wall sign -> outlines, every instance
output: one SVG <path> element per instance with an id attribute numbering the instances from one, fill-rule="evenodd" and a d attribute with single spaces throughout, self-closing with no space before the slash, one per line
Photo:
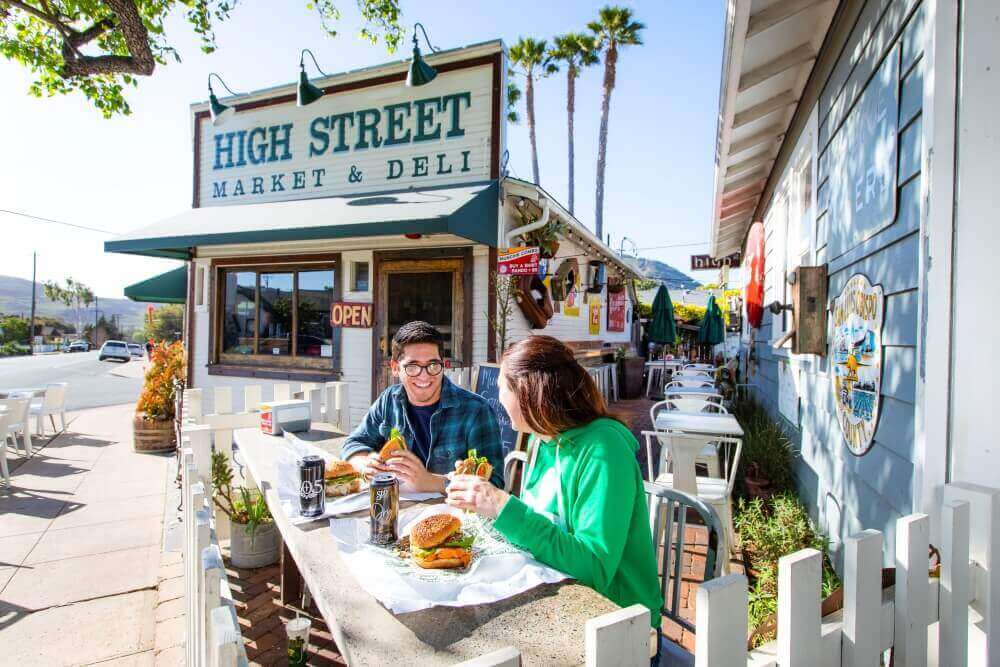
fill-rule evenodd
<path id="1" fill-rule="evenodd" d="M 589 328 L 588 330 L 590 335 L 599 335 L 601 327 L 601 302 L 600 295 L 591 294 L 588 299 L 589 317 Z"/>
<path id="2" fill-rule="evenodd" d="M 616 292 L 609 292 L 608 297 L 608 305 L 607 328 L 608 332 L 624 332 L 626 321 L 626 294 L 623 290 Z"/>
<path id="3" fill-rule="evenodd" d="M 833 388 L 838 420 L 846 443 L 853 454 L 862 455 L 870 448 L 876 427 L 879 411 L 882 368 L 882 347 L 881 334 L 884 318 L 884 293 L 881 285 L 873 286 L 865 275 L 857 274 L 850 278 L 834 301 L 832 314 L 833 334 L 831 345 Z"/>
<path id="4" fill-rule="evenodd" d="M 490 177 L 490 147 L 492 124 L 492 64 L 441 72 L 431 84 L 418 88 L 408 88 L 400 81 L 326 95 L 307 107 L 297 107 L 294 101 L 238 112 L 218 128 L 201 119 L 197 186 L 201 206 L 256 203 L 474 182 Z"/>
<path id="5" fill-rule="evenodd" d="M 763 316 L 765 254 L 764 249 L 764 226 L 762 221 L 756 221 L 751 226 L 748 232 L 746 243 L 746 263 L 749 268 L 744 291 L 744 301 L 746 308 L 748 322 L 751 328 L 760 328 Z"/>
<path id="6" fill-rule="evenodd" d="M 536 247 L 528 247 L 521 246 L 505 249 L 499 249 L 497 272 L 501 275 L 534 275 L 539 274 L 540 266 L 540 249 Z"/>
<path id="7" fill-rule="evenodd" d="M 779 411 L 796 429 L 799 425 L 799 405 L 800 401 L 799 388 L 801 379 L 798 364 L 793 360 L 778 362 L 778 397 Z"/>
<path id="8" fill-rule="evenodd" d="M 691 256 L 691 271 L 718 269 L 725 267 L 741 267 L 741 253 L 737 251 L 725 257 L 719 258 L 715 258 L 708 254 L 694 255 Z"/>
<path id="9" fill-rule="evenodd" d="M 371 328 L 373 320 L 373 303 L 346 302 L 336 302 L 331 305 L 331 315 L 330 319 L 332 327 L 353 328 Z"/>

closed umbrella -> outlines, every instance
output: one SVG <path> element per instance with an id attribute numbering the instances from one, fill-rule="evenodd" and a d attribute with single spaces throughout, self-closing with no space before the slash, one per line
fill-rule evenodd
<path id="1" fill-rule="evenodd" d="M 652 307 L 652 316 L 649 331 L 649 338 L 652 342 L 666 345 L 675 343 L 677 336 L 677 332 L 673 305 L 667 288 L 662 283 L 656 294 Z M 661 386 L 666 377 L 666 362 L 664 353 L 664 364 L 660 376 Z M 650 373 L 654 372 L 650 368 Z"/>
<path id="2" fill-rule="evenodd" d="M 714 346 L 725 341 L 725 324 L 721 310 L 717 303 L 714 294 L 709 299 L 706 306 L 706 312 L 700 324 L 698 334 L 698 341 L 701 343 Z"/>

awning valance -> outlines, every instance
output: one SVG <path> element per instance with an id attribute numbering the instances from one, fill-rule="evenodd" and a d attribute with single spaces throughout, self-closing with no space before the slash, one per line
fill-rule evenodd
<path id="1" fill-rule="evenodd" d="M 143 302 L 183 304 L 186 300 L 187 288 L 187 268 L 182 266 L 177 268 L 125 287 L 123 295 L 134 301 Z"/>
<path id="2" fill-rule="evenodd" d="M 275 242 L 420 233 L 447 233 L 492 246 L 497 245 L 498 187 L 495 181 L 465 186 L 256 204 L 199 207 L 105 242 L 105 251 L 184 259 L 190 258 L 192 247 L 230 244 Z"/>

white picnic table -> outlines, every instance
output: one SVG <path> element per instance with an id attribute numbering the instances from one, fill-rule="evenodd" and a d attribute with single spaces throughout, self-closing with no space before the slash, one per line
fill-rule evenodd
<path id="1" fill-rule="evenodd" d="M 289 448 L 283 438 L 264 434 L 257 428 L 235 430 L 234 440 L 239 449 L 238 458 L 245 464 L 264 495 L 283 540 L 282 568 L 283 600 L 296 600 L 299 580 L 304 582 L 349 665 L 411 664 L 416 665 L 451 665 L 512 645 L 521 651 L 523 664 L 556 665 L 582 665 L 585 661 L 584 627 L 587 620 L 620 609 L 617 605 L 584 585 L 569 581 L 538 587 L 493 604 L 456 607 L 436 607 L 395 616 L 363 589 L 342 559 L 327 520 L 294 525 L 284 513 L 277 493 L 278 459 L 282 448 Z"/>

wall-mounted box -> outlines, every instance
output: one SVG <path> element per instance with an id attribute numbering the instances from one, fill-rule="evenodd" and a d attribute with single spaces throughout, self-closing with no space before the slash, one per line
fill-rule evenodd
<path id="1" fill-rule="evenodd" d="M 790 281 L 794 327 L 794 335 L 792 339 L 792 353 L 797 354 L 808 354 L 825 355 L 827 351 L 827 302 L 828 284 L 827 265 L 820 266 L 801 266 L 796 269 Z"/>

